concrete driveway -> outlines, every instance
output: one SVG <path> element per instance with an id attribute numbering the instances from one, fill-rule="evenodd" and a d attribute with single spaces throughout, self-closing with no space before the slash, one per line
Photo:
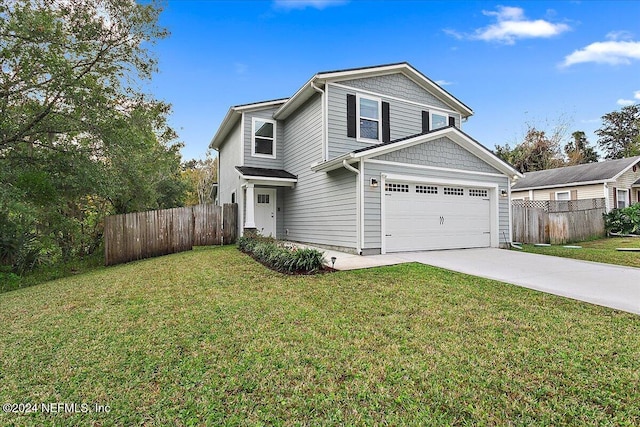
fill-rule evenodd
<path id="1" fill-rule="evenodd" d="M 640 314 L 640 269 L 571 259 L 491 248 L 419 252 L 395 254 L 390 256 L 393 260 L 400 259 L 406 262 L 417 262 L 468 274 L 496 280 L 578 300 L 600 305 L 633 313 Z"/>

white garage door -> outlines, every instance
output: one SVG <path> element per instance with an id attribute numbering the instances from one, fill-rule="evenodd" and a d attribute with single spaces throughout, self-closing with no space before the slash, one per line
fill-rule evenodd
<path id="1" fill-rule="evenodd" d="M 490 202 L 490 190 L 485 188 L 471 188 L 453 185 L 438 185 L 395 182 L 387 182 L 385 186 L 385 243 L 387 252 L 395 252 L 442 249 L 488 247 L 491 243 Z"/>

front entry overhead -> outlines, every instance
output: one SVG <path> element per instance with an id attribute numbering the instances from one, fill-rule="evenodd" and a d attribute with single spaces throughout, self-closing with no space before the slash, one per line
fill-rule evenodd
<path id="1" fill-rule="evenodd" d="M 395 181 L 388 181 L 385 186 L 384 197 L 385 212 L 383 237 L 387 252 L 413 251 L 443 249 L 490 247 L 492 230 L 491 199 L 493 193 L 490 188 L 468 187 L 462 185 L 418 183 Z"/>

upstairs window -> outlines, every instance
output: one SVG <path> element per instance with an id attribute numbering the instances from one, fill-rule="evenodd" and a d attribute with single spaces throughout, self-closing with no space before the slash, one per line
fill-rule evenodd
<path id="1" fill-rule="evenodd" d="M 376 142 L 380 141 L 381 127 L 381 100 L 376 98 L 371 98 L 358 95 L 357 104 L 358 111 L 357 112 L 358 120 L 357 135 L 357 139 L 376 141 Z"/>
<path id="2" fill-rule="evenodd" d="M 257 118 L 252 118 L 252 155 L 258 157 L 275 158 L 275 146 L 276 140 L 275 136 L 276 132 L 276 122 L 272 120 Z"/>
<path id="3" fill-rule="evenodd" d="M 435 112 L 431 112 L 431 125 L 429 129 L 434 130 L 448 126 L 449 117 L 447 114 L 443 113 Z"/>

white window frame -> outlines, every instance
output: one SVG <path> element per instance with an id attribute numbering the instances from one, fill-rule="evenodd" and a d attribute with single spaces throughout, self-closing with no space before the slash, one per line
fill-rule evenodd
<path id="1" fill-rule="evenodd" d="M 439 110 L 430 110 L 429 113 L 429 129 L 432 130 L 436 130 L 434 127 L 433 121 L 433 117 L 434 113 L 436 115 L 445 117 L 445 125 L 441 127 L 440 127 L 436 129 L 441 129 L 447 127 L 449 122 L 449 117 L 451 116 L 447 113 Z"/>
<path id="2" fill-rule="evenodd" d="M 629 206 L 629 189 L 623 189 L 617 188 L 616 191 L 617 191 L 616 196 L 616 208 L 618 209 L 625 208 Z M 624 192 L 625 195 L 623 200 L 624 202 L 624 206 L 620 207 L 621 198 L 620 197 L 620 192 Z"/>
<path id="3" fill-rule="evenodd" d="M 555 200 L 558 201 L 570 201 L 571 199 L 571 192 L 568 190 L 564 191 L 556 191 L 555 194 Z M 559 199 L 559 194 L 567 194 L 569 198 L 565 199 Z"/>
<path id="4" fill-rule="evenodd" d="M 277 124 L 276 120 L 269 119 L 257 117 L 252 117 L 251 140 L 251 153 L 252 157 L 258 157 L 263 158 L 276 159 L 276 148 Z M 255 152 L 255 141 L 256 123 L 257 121 L 273 124 L 272 155 L 264 154 Z"/>
<path id="5" fill-rule="evenodd" d="M 356 128 L 356 140 L 358 141 L 370 143 L 380 143 L 382 140 L 382 102 L 381 98 L 370 96 L 365 96 L 358 93 L 356 95 L 356 121 L 357 119 Z M 377 102 L 378 108 L 378 139 L 374 139 L 361 137 L 361 129 L 360 122 L 362 118 L 360 112 L 360 99 L 365 99 Z M 370 118 L 366 117 L 363 119 L 371 121 L 377 120 Z"/>

